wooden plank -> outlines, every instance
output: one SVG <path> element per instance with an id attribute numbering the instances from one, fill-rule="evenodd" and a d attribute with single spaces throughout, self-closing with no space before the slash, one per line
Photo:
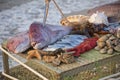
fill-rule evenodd
<path id="1" fill-rule="evenodd" d="M 39 77 L 39 78 L 42 78 L 43 80 L 49 80 L 45 77 L 36 71 L 35 70 L 28 66 L 10 54 L 9 52 L 4 49 L 0 46 L 0 48 L 4 52 L 3 55 L 5 60 L 4 61 L 8 62 L 8 56 L 11 57 L 14 60 L 20 64 L 25 68 L 27 69 Z M 3 66 L 6 67 L 6 65 Z M 9 65 L 7 65 L 8 67 Z M 7 61 L 6 58 L 7 58 Z M 7 55 L 7 57 L 6 56 Z M 7 67 L 7 68 L 9 68 Z M 8 70 L 9 70 L 9 69 Z"/>
<path id="2" fill-rule="evenodd" d="M 116 53 L 113 55 L 104 54 L 100 54 L 100 53 L 94 50 L 90 50 L 92 51 L 89 51 L 84 54 L 83 54 L 78 58 L 77 58 L 76 62 L 69 64 L 63 64 L 59 66 L 54 67 L 54 66 L 51 65 L 51 63 L 47 63 L 43 61 L 37 60 L 36 59 L 28 60 L 29 66 L 36 70 L 50 79 L 50 80 L 53 80 L 53 77 L 55 78 L 54 80 L 63 80 L 64 77 L 67 76 L 77 75 L 78 73 L 83 72 L 88 70 L 92 70 L 94 67 L 101 66 L 105 65 L 105 64 L 110 62 L 111 63 L 119 63 L 120 61 L 118 60 L 120 57 L 120 53 Z M 18 74 L 21 75 L 21 74 L 19 74 L 20 72 L 22 70 L 17 70 L 21 68 L 20 66 L 16 67 L 10 71 L 13 71 L 12 74 L 13 77 L 15 72 L 17 75 L 15 75 L 16 78 L 18 78 L 17 76 Z M 22 54 L 18 54 L 21 56 L 25 58 L 28 55 Z M 27 74 L 25 73 L 21 73 L 23 74 Z M 29 78 L 31 79 L 32 76 Z M 28 78 L 28 76 L 25 77 Z M 23 72 L 25 71 L 24 69 Z M 22 75 L 21 77 L 22 80 Z M 33 74 L 29 74 L 31 75 Z M 52 79 L 51 78 L 52 76 Z"/>
<path id="3" fill-rule="evenodd" d="M 4 73 L 9 74 L 9 65 L 8 58 L 8 54 L 7 56 L 4 52 L 2 53 L 3 59 L 3 63 Z M 5 76 L 5 80 L 8 80 L 7 76 L 6 78 Z"/>
<path id="4" fill-rule="evenodd" d="M 84 71 L 94 68 L 96 64 L 100 64 L 96 66 L 100 66 L 112 61 L 113 62 L 119 61 L 120 60 L 116 60 L 120 58 L 120 53 L 116 52 L 112 55 L 104 54 L 100 54 L 97 50 L 96 52 L 93 48 L 93 50 L 87 52 L 83 54 L 81 54 L 79 58 L 77 58 L 76 62 L 75 62 L 71 64 L 63 64 L 59 66 L 55 67 L 52 65 L 50 64 L 52 63 L 46 63 L 43 61 L 38 60 L 34 59 L 33 59 L 29 61 L 28 59 L 29 64 L 30 62 L 30 67 L 34 68 L 32 69 L 36 68 L 37 71 L 43 74 L 47 77 L 50 78 L 48 77 L 52 78 L 50 77 L 53 76 L 56 78 L 55 80 L 61 79 L 66 76 L 70 76 L 75 75 L 83 71 Z M 21 56 L 22 58 L 26 58 L 27 54 L 20 54 L 17 56 Z M 16 66 L 15 72 L 13 71 L 13 73 L 18 73 L 17 72 L 18 68 Z M 32 65 L 31 62 L 32 60 L 35 65 Z M 37 65 L 35 68 L 36 63 Z M 14 77 L 18 78 L 17 76 Z M 49 79 L 52 80 L 53 80 L 53 79 Z M 13 70 L 15 69 L 11 69 Z M 13 74 L 12 76 L 14 76 Z M 35 67 L 32 67 L 33 66 Z M 19 74 L 19 71 L 18 72 Z"/>

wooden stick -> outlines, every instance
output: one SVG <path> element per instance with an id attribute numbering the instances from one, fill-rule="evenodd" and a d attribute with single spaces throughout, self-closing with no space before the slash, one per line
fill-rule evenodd
<path id="1" fill-rule="evenodd" d="M 64 19 L 66 19 L 67 22 L 72 24 L 65 16 L 62 11 L 58 5 L 55 0 L 52 0 L 57 8 Z"/>
<path id="2" fill-rule="evenodd" d="M 13 77 L 3 72 L 2 71 L 2 75 L 12 80 L 20 80 L 18 79 Z"/>
<path id="3" fill-rule="evenodd" d="M 17 62 L 27 69 L 34 73 L 36 75 L 44 80 L 48 80 L 48 79 L 39 73 L 28 66 L 23 63 L 19 60 L 13 56 L 8 52 L 4 49 L 3 49 L 1 45 L 0 44 L 0 49 L 4 52 L 10 57 Z"/>
<path id="4" fill-rule="evenodd" d="M 3 61 L 4 65 L 3 63 L 4 73 L 5 73 L 9 75 L 9 66 L 8 55 L 3 52 L 2 53 Z M 6 77 L 3 79 L 8 80 L 8 78 Z"/>

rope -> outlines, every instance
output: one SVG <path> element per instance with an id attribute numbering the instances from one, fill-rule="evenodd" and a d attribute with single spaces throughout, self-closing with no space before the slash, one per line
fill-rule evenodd
<path id="1" fill-rule="evenodd" d="M 44 15 L 43 22 L 43 26 L 45 26 L 48 14 L 49 6 L 49 4 L 51 0 L 45 0 L 45 6 Z"/>
<path id="2" fill-rule="evenodd" d="M 57 8 L 61 14 L 63 18 L 64 17 L 65 19 L 65 16 L 60 8 L 55 1 L 56 0 L 53 0 L 54 3 Z"/>
<path id="3" fill-rule="evenodd" d="M 54 3 L 57 8 L 58 9 L 62 16 L 67 22 L 73 24 L 71 22 L 67 20 L 67 19 L 58 5 L 55 1 L 56 0 L 53 0 Z"/>
<path id="4" fill-rule="evenodd" d="M 43 26 L 45 26 L 48 14 L 49 6 L 49 4 L 51 0 L 45 0 L 45 6 L 44 15 L 43 22 Z M 73 24 L 67 20 L 67 19 L 58 5 L 55 1 L 56 0 L 52 0 L 57 8 L 61 15 L 67 22 Z"/>

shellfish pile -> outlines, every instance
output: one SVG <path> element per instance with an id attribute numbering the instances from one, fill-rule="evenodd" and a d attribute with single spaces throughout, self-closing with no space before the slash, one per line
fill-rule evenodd
<path id="1" fill-rule="evenodd" d="M 114 52 L 115 51 L 120 52 L 120 39 L 115 36 L 111 34 L 107 34 L 101 37 L 97 40 L 97 47 L 96 45 L 95 50 L 97 50 L 101 53 L 105 54 L 105 53 L 109 54 L 113 54 Z"/>

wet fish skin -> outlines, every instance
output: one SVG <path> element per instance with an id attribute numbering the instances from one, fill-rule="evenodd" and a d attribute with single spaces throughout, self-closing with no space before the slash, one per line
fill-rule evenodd
<path id="1" fill-rule="evenodd" d="M 62 38 L 62 39 L 51 45 L 47 45 L 49 46 L 44 49 L 46 51 L 52 51 L 53 49 L 53 51 L 59 48 L 63 48 L 61 49 L 68 48 L 66 49 L 72 48 L 78 45 L 82 42 L 85 41 L 83 40 L 87 38 L 88 37 L 81 35 L 67 35 Z"/>
<path id="2" fill-rule="evenodd" d="M 23 52 L 32 46 L 30 44 L 29 34 L 28 36 L 28 31 L 24 32 L 22 32 L 14 36 L 7 40 L 6 48 L 11 52 L 15 53 L 19 53 Z"/>
<path id="3" fill-rule="evenodd" d="M 44 48 L 44 47 L 49 45 L 55 42 L 64 36 L 70 33 L 71 29 L 71 27 L 66 27 L 55 25 L 46 24 L 44 27 L 42 23 L 35 22 L 33 23 L 32 23 L 29 30 L 29 34 L 31 42 L 31 44 L 34 49 L 40 49 Z"/>

